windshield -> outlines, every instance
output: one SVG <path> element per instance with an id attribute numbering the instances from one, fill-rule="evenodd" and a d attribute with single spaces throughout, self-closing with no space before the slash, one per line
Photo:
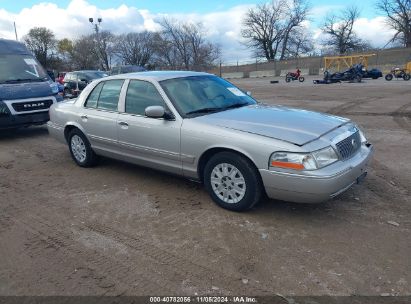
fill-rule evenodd
<path id="1" fill-rule="evenodd" d="M 192 76 L 190 77 L 178 78 L 161 81 L 160 84 L 177 109 L 183 117 L 188 117 L 202 115 L 210 113 L 253 104 L 257 104 L 255 100 L 230 83 L 216 76 Z"/>
<path id="2" fill-rule="evenodd" d="M 89 81 L 101 78 L 108 76 L 108 75 L 101 71 L 87 71 L 85 72 L 79 72 L 78 74 L 78 78 L 81 79 L 89 80 Z"/>
<path id="3" fill-rule="evenodd" d="M 49 77 L 37 60 L 31 56 L 27 55 L 0 55 L 0 83 L 28 82 L 31 81 L 44 81 L 49 79 Z"/>

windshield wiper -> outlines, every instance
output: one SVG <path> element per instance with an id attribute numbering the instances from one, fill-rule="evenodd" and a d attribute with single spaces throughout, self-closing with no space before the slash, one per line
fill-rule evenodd
<path id="1" fill-rule="evenodd" d="M 220 109 L 227 110 L 225 109 L 230 109 L 242 107 L 250 104 L 247 102 L 243 102 L 245 103 L 238 103 L 223 107 Z"/>
<path id="2" fill-rule="evenodd" d="M 214 112 L 222 109 L 218 107 L 209 107 L 207 108 L 203 108 L 191 111 L 186 113 L 186 115 L 192 114 L 203 113 L 207 113 Z"/>
<path id="3" fill-rule="evenodd" d="M 18 78 L 20 79 L 6 80 L 2 82 L 5 83 L 11 83 L 28 82 L 40 82 L 44 80 L 41 78 L 34 79 L 32 78 L 22 79 Z"/>

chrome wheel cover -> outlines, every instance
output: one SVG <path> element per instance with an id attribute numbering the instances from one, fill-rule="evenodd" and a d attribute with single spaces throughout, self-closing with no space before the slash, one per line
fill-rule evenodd
<path id="1" fill-rule="evenodd" d="M 87 155 L 86 148 L 85 144 L 81 137 L 77 135 L 73 135 L 71 139 L 71 150 L 75 158 L 78 162 L 84 162 L 86 158 Z"/>
<path id="2" fill-rule="evenodd" d="M 216 196 L 220 199 L 226 203 L 233 204 L 237 203 L 241 201 L 245 195 L 246 191 L 246 183 L 244 178 L 241 172 L 234 165 L 226 163 L 221 163 L 216 165 L 212 171 L 210 180 L 212 188 Z"/>

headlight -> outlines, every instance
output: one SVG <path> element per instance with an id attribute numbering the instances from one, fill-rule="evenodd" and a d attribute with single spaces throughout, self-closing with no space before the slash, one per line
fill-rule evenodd
<path id="1" fill-rule="evenodd" d="M 360 138 L 362 144 L 368 143 L 367 142 L 367 140 L 363 132 L 359 129 L 358 128 L 359 132 Z"/>
<path id="2" fill-rule="evenodd" d="M 9 116 L 11 114 L 6 104 L 2 101 L 0 101 L 0 116 Z"/>
<path id="3" fill-rule="evenodd" d="M 329 147 L 313 152 L 312 153 L 312 154 L 316 161 L 318 168 L 321 168 L 331 164 L 337 161 L 338 157 L 334 150 L 330 145 Z"/>
<path id="4" fill-rule="evenodd" d="M 274 167 L 290 169 L 297 170 L 312 170 L 319 169 L 326 166 L 331 164 L 337 161 L 338 157 L 333 148 L 330 146 L 323 149 L 309 153 L 278 152 L 273 153 L 270 159 L 270 167 Z"/>
<path id="5" fill-rule="evenodd" d="M 59 91 L 58 86 L 57 84 L 53 82 L 53 83 L 50 84 L 50 88 L 51 88 L 53 94 L 57 94 Z"/>

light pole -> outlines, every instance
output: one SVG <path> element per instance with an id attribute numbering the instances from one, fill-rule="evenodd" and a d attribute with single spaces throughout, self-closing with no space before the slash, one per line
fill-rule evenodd
<path id="1" fill-rule="evenodd" d="M 100 66 L 101 64 L 101 48 L 99 32 L 99 28 L 102 21 L 102 20 L 101 16 L 100 18 L 97 18 L 97 23 L 96 21 L 95 23 L 93 18 L 89 18 L 89 22 L 93 25 L 96 35 L 97 47 L 97 54 L 99 61 Z"/>

